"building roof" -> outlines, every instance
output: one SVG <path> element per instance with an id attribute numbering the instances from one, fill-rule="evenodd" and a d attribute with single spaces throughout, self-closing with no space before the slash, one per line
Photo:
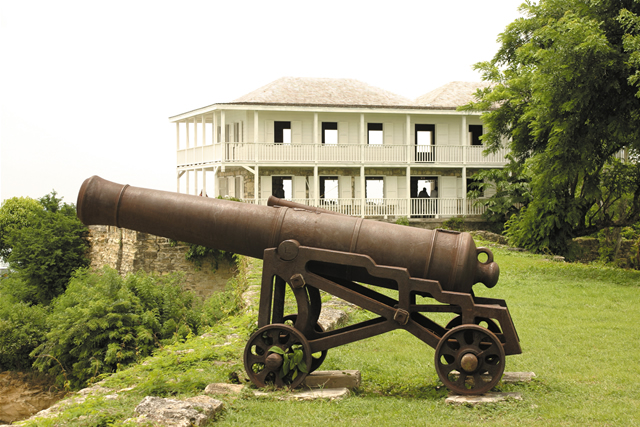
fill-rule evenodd
<path id="1" fill-rule="evenodd" d="M 214 104 L 204 109 L 212 108 L 222 108 L 226 105 L 310 106 L 337 107 L 366 107 L 435 110 L 453 110 L 474 100 L 473 96 L 477 89 L 488 87 L 490 83 L 482 82 L 451 82 L 413 100 L 367 84 L 354 79 L 282 77 L 231 102 Z M 180 120 L 195 113 L 200 113 L 203 109 L 198 109 L 170 117 L 170 120 Z"/>
<path id="2" fill-rule="evenodd" d="M 364 83 L 354 79 L 283 77 L 237 99 L 231 103 L 278 104 L 295 105 L 321 105 L 344 106 L 410 106 L 414 104 L 412 100 L 382 89 Z"/>
<path id="3" fill-rule="evenodd" d="M 453 108 L 465 105 L 474 100 L 474 93 L 479 89 L 488 87 L 491 84 L 487 82 L 465 82 L 455 81 L 444 85 L 426 94 L 419 97 L 415 100 L 415 104 L 419 106 Z"/>

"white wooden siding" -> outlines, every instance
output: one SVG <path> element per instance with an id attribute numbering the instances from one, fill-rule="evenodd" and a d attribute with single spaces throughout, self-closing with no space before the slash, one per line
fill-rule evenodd
<path id="1" fill-rule="evenodd" d="M 340 198 L 347 199 L 352 199 L 352 183 L 351 176 L 338 176 L 339 186 L 339 190 Z"/>
<path id="2" fill-rule="evenodd" d="M 394 124 L 392 123 L 384 123 L 383 126 L 383 144 L 386 145 L 390 145 L 394 144 Z"/>
<path id="3" fill-rule="evenodd" d="M 271 195 L 272 195 L 272 177 L 270 176 L 262 176 L 261 179 L 261 192 L 260 196 L 261 198 L 266 199 Z"/>
<path id="4" fill-rule="evenodd" d="M 274 141 L 274 121 L 272 120 L 266 120 L 265 123 L 264 127 L 265 131 L 265 142 L 268 142 L 273 143 Z"/>
<path id="5" fill-rule="evenodd" d="M 449 138 L 449 125 L 445 123 L 436 123 L 435 128 L 436 129 L 435 142 L 436 145 L 453 145 Z"/>
<path id="6" fill-rule="evenodd" d="M 293 176 L 292 189 L 294 199 L 307 199 L 306 186 L 306 177 L 302 176 Z"/>
<path id="7" fill-rule="evenodd" d="M 457 198 L 457 178 L 453 176 L 440 176 L 439 181 L 438 198 Z"/>
<path id="8" fill-rule="evenodd" d="M 338 122 L 338 144 L 348 144 L 349 142 L 349 123 L 347 122 Z"/>
<path id="9" fill-rule="evenodd" d="M 300 121 L 291 121 L 291 143 L 295 143 L 299 144 L 302 143 L 302 122 Z"/>

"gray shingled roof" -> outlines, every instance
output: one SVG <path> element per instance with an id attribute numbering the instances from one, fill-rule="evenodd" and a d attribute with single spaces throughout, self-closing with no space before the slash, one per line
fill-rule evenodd
<path id="1" fill-rule="evenodd" d="M 473 95 L 480 88 L 486 88 L 491 84 L 487 82 L 464 82 L 456 81 L 451 82 L 417 98 L 414 105 L 434 107 L 453 108 L 467 104 L 475 99 Z"/>
<path id="2" fill-rule="evenodd" d="M 305 78 L 283 77 L 235 100 L 234 103 L 282 104 L 297 105 L 374 106 L 411 106 L 415 103 L 409 99 L 393 93 L 366 84 L 354 79 L 316 78 Z"/>

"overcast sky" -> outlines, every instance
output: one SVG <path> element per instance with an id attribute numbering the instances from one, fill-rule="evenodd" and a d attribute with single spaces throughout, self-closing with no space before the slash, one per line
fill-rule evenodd
<path id="1" fill-rule="evenodd" d="M 521 0 L 399 0 L 382 2 L 341 0 L 303 1 L 212 0 L 208 1 L 135 1 L 0 0 L 0 200 L 16 196 L 40 197 L 55 189 L 68 202 L 74 203 L 83 180 L 94 174 L 121 184 L 175 191 L 175 125 L 169 125 L 168 117 L 219 102 L 229 102 L 282 76 L 352 78 L 413 99 L 451 81 L 481 81 L 478 73 L 472 70 L 473 63 L 491 59 L 497 49 L 496 37 L 517 17 Z"/>

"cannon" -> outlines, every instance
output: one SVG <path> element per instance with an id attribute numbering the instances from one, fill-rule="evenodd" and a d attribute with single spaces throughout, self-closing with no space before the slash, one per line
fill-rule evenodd
<path id="1" fill-rule="evenodd" d="M 256 386 L 297 387 L 310 372 L 319 368 L 330 349 L 402 328 L 435 349 L 435 370 L 445 386 L 458 394 L 481 394 L 496 386 L 504 371 L 505 356 L 521 353 L 518 336 L 504 300 L 474 296 L 473 287 L 477 282 L 491 288 L 498 282 L 499 269 L 489 248 L 477 248 L 470 234 L 446 230 L 426 230 L 348 216 L 272 198 L 267 206 L 160 191 L 118 184 L 93 176 L 82 183 L 77 202 L 78 217 L 86 225 L 108 225 L 126 228 L 262 259 L 263 265 L 257 331 L 248 339 L 243 357 L 247 375 Z M 321 290 L 373 313 L 369 320 L 325 332 L 318 322 L 322 307 Z M 284 313 L 288 286 L 297 308 L 296 313 Z"/>

